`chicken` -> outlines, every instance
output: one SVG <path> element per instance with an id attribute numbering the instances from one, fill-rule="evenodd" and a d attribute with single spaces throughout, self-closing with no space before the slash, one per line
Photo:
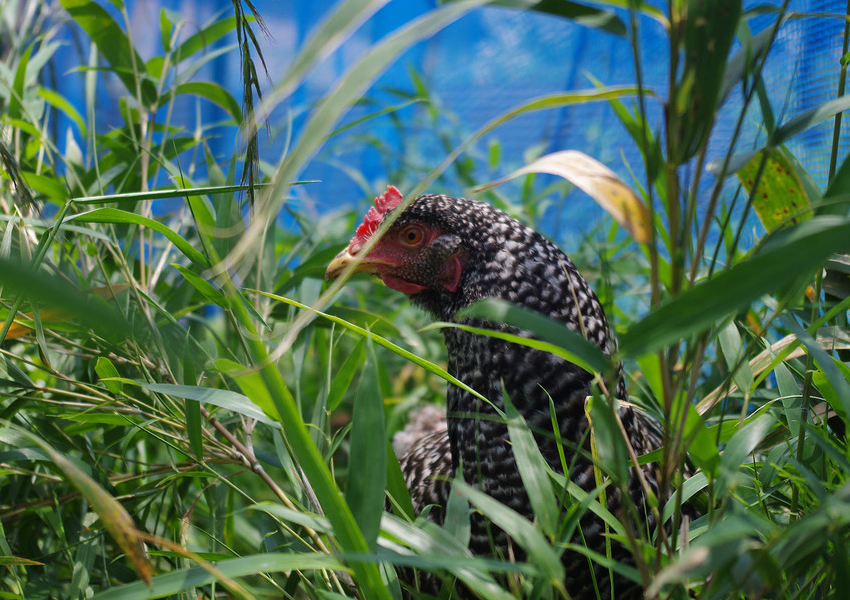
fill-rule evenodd
<path id="1" fill-rule="evenodd" d="M 374 274 L 441 321 L 456 321 L 456 312 L 483 298 L 500 298 L 559 320 L 610 354 L 616 345 L 600 302 L 568 257 L 542 235 L 484 202 L 433 194 L 420 195 L 400 215 L 366 256 L 359 253 L 381 223 L 403 201 L 400 192 L 392 186 L 375 201 L 350 243 L 328 266 L 327 277 L 335 277 L 358 258 L 356 271 Z M 503 388 L 534 433 L 542 455 L 554 471 L 563 472 L 550 412 L 551 396 L 571 479 L 587 491 L 597 486 L 590 451 L 585 402 L 591 391 L 592 374 L 550 353 L 455 328 L 443 328 L 450 374 L 491 400 L 492 406 L 457 386 L 447 387 L 447 430 L 430 433 L 413 446 L 400 460 L 416 511 L 433 504 L 429 517 L 440 524 L 451 481 L 462 464 L 462 479 L 526 517 L 534 517 L 511 447 L 508 430 L 495 409 L 504 409 Z M 608 570 L 595 563 L 593 577 L 586 557 L 574 552 L 564 552 L 566 588 L 572 598 L 610 598 L 612 587 Z M 470 549 L 475 554 L 521 557 L 521 551 L 479 514 L 472 514 Z M 657 425 L 642 413 L 622 404 L 618 414 L 638 456 L 661 445 Z M 582 520 L 582 532 L 588 548 L 605 554 L 605 539 L 602 521 L 589 513 Z M 615 574 L 615 598 L 639 598 L 643 591 L 635 584 Z M 644 506 L 643 490 L 633 468 L 627 489 L 638 507 Z M 462 323 L 516 333 L 507 325 L 464 318 Z M 616 490 L 608 487 L 608 508 L 617 515 L 621 499 Z M 629 562 L 630 552 L 614 543 L 614 559 Z M 626 390 L 621 371 L 614 395 L 625 401 Z M 656 486 L 651 468 L 645 467 L 645 479 Z M 645 511 L 650 531 L 653 524 L 649 511 Z"/>

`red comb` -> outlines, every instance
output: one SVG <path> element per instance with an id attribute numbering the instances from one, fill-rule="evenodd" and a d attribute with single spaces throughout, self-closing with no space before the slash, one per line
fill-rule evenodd
<path id="1" fill-rule="evenodd" d="M 356 253 L 376 230 L 381 221 L 387 212 L 397 207 L 402 202 L 403 196 L 396 187 L 389 185 L 386 192 L 375 199 L 375 205 L 369 209 L 364 219 L 363 223 L 359 225 L 355 233 L 355 236 L 349 247 L 352 253 Z"/>

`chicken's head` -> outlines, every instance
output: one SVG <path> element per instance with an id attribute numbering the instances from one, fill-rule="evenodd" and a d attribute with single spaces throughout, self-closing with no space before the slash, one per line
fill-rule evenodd
<path id="1" fill-rule="evenodd" d="M 328 266 L 325 278 L 336 278 L 352 263 L 357 263 L 354 271 L 378 275 L 388 287 L 410 295 L 416 295 L 428 290 L 444 293 L 456 293 L 461 280 L 465 259 L 460 237 L 446 228 L 444 223 L 427 217 L 426 213 L 416 210 L 417 201 L 401 214 L 366 255 L 362 257 L 362 250 L 386 217 L 402 203 L 402 195 L 395 187 L 389 186 L 386 193 L 375 199 L 375 206 L 371 207 L 346 249 L 339 253 Z"/>

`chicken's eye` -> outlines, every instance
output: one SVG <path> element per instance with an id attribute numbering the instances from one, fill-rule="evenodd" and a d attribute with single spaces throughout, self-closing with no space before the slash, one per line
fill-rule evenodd
<path id="1" fill-rule="evenodd" d="M 410 246 L 418 245 L 422 240 L 424 236 L 422 229 L 415 227 L 408 227 L 401 232 L 400 241 L 404 244 Z"/>

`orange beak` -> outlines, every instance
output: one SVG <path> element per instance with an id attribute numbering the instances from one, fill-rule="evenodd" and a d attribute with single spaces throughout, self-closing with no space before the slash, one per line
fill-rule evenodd
<path id="1" fill-rule="evenodd" d="M 347 268 L 352 264 L 357 263 L 351 273 L 359 273 L 378 274 L 379 267 L 386 266 L 395 267 L 397 265 L 388 261 L 367 256 L 361 258 L 355 253 L 351 253 L 351 245 L 349 245 L 334 258 L 328 265 L 325 275 L 325 279 L 332 279 L 338 277 Z"/>

